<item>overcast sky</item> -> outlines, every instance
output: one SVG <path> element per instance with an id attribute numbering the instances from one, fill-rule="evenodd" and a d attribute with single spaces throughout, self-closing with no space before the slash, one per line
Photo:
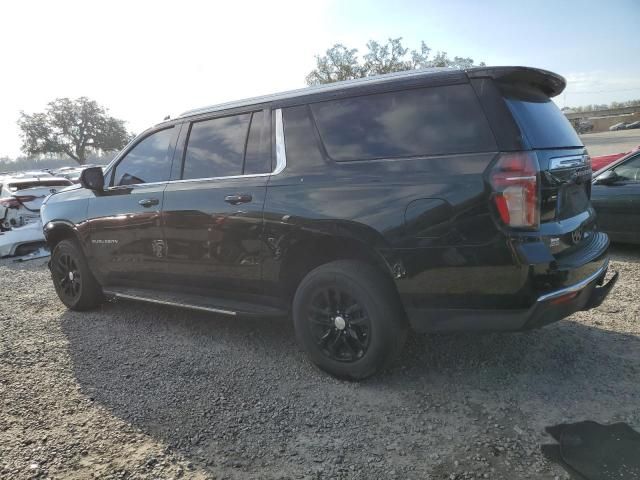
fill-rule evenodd
<path id="1" fill-rule="evenodd" d="M 30 113 L 43 110 L 47 102 L 57 97 L 89 96 L 108 108 L 111 114 L 128 122 L 128 128 L 137 133 L 171 113 L 173 117 L 186 109 L 304 86 L 304 77 L 314 66 L 314 56 L 338 41 L 363 51 L 367 40 L 402 36 L 406 46 L 417 47 L 422 39 L 434 50 L 445 50 L 452 56 L 468 56 L 491 65 L 529 65 L 553 70 L 568 78 L 566 94 L 555 100 L 563 107 L 640 98 L 640 0 L 579 1 L 541 0 L 526 3 L 509 0 L 389 1 L 295 1 L 224 2 L 111 0 L 99 2 L 54 0 L 4 2 L 0 22 L 0 157 L 20 155 L 20 139 L 16 121 L 21 110 Z"/>

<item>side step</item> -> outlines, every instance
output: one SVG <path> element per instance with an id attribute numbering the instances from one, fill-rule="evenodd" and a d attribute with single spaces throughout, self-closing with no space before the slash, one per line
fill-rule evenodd
<path id="1" fill-rule="evenodd" d="M 135 288 L 121 287 L 108 287 L 104 289 L 104 295 L 118 298 L 139 301 L 156 304 L 189 309 L 231 316 L 250 316 L 273 317 L 284 316 L 288 313 L 284 310 L 271 306 L 225 299 L 207 297 L 198 295 Z"/>

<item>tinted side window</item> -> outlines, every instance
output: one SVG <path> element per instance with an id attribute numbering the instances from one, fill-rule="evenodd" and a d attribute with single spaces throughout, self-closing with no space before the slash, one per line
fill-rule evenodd
<path id="1" fill-rule="evenodd" d="M 112 186 L 160 182 L 167 181 L 169 178 L 171 159 L 170 150 L 171 140 L 173 133 L 173 127 L 157 132 L 147 137 L 140 142 L 128 152 L 115 168 Z"/>
<path id="2" fill-rule="evenodd" d="M 251 113 L 207 120 L 193 123 L 189 135 L 185 155 L 182 178 L 189 179 L 231 176 L 242 174 L 242 169 L 245 144 Z"/>
<path id="3" fill-rule="evenodd" d="M 620 179 L 624 181 L 639 182 L 640 184 L 640 154 L 619 165 L 613 169 Z"/>
<path id="4" fill-rule="evenodd" d="M 582 146 L 582 142 L 566 117 L 549 97 L 538 90 L 511 85 L 499 85 L 508 106 L 522 132 L 533 148 L 578 147 Z"/>
<path id="5" fill-rule="evenodd" d="M 329 155 L 338 161 L 491 151 L 496 149 L 495 141 L 473 90 L 469 84 L 416 89 L 349 98 L 317 103 L 311 106 L 322 140 Z"/>
<path id="6" fill-rule="evenodd" d="M 267 135 L 267 119 L 264 111 L 253 112 L 247 143 L 243 175 L 254 174 L 267 173 L 271 172 L 271 163 L 270 146 Z"/>
<path id="7" fill-rule="evenodd" d="M 290 172 L 299 169 L 309 171 L 310 168 L 324 164 L 324 160 L 314 132 L 315 129 L 309 114 L 307 105 L 290 107 L 283 109 L 284 136 L 285 140 L 287 160 L 287 168 Z"/>

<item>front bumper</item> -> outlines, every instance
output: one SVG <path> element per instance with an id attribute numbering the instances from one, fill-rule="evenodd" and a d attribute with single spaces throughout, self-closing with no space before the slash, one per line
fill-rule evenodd
<path id="1" fill-rule="evenodd" d="M 596 271 L 584 279 L 569 286 L 552 291 L 540 296 L 530 308 L 521 310 L 435 309 L 422 309 L 406 308 L 409 321 L 413 329 L 420 332 L 427 332 L 514 331 L 537 328 L 559 320 L 579 311 L 597 307 L 602 303 L 618 279 L 617 271 L 605 282 L 608 270 L 608 258 Z"/>

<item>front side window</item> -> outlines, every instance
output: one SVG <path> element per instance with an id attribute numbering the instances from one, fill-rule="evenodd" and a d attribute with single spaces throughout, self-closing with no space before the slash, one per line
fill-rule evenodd
<path id="1" fill-rule="evenodd" d="M 170 149 L 173 127 L 153 133 L 145 138 L 130 150 L 115 168 L 112 185 L 117 186 L 168 181 L 170 172 L 171 160 Z"/>
<path id="2" fill-rule="evenodd" d="M 220 177 L 242 175 L 243 159 L 251 113 L 237 115 L 212 119 L 193 123 L 189 133 L 183 166 L 182 179 L 190 179 Z"/>
<path id="3" fill-rule="evenodd" d="M 621 164 L 614 168 L 614 172 L 616 173 L 618 177 L 621 181 L 634 182 L 640 182 L 640 155 L 638 155 Z"/>
<path id="4" fill-rule="evenodd" d="M 321 138 L 330 157 L 337 161 L 363 160 L 372 159 L 492 151 L 496 149 L 495 140 L 471 86 L 466 84 L 414 89 L 355 97 L 316 103 L 311 106 Z"/>

